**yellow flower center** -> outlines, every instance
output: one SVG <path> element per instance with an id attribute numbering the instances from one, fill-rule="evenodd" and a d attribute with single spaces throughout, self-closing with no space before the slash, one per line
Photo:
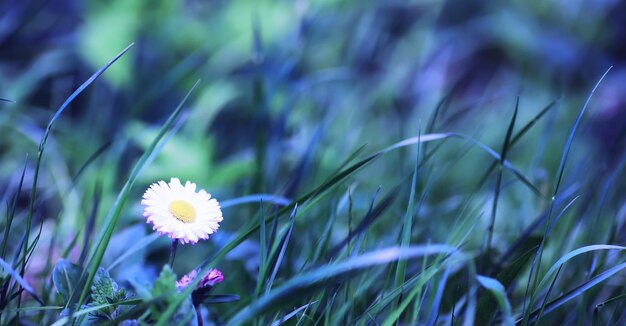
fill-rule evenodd
<path id="1" fill-rule="evenodd" d="M 177 219 L 183 222 L 188 223 L 193 222 L 196 217 L 196 212 L 193 206 L 189 202 L 182 200 L 175 200 L 170 203 L 169 208 L 170 213 Z"/>

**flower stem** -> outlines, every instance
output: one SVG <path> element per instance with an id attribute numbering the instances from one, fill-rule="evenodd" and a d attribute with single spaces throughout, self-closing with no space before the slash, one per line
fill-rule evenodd
<path id="1" fill-rule="evenodd" d="M 199 326 L 203 326 L 203 320 L 201 310 L 201 308 L 199 304 L 194 304 L 195 312 L 196 310 L 197 324 Z"/>
<path id="2" fill-rule="evenodd" d="M 178 243 L 178 239 L 173 239 L 172 242 L 170 254 L 170 259 L 169 264 L 173 269 Z"/>

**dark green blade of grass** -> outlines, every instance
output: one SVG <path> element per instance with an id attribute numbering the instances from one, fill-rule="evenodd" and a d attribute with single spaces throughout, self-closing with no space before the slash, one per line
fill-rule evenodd
<path id="1" fill-rule="evenodd" d="M 38 297 L 34 290 L 11 266 L 11 265 L 5 262 L 4 259 L 0 258 L 0 265 L 12 279 L 16 281 L 21 287 L 23 289 L 28 293 L 39 303 L 43 306 L 45 305 L 43 301 Z M 5 282 L 9 282 L 8 278 Z"/>
<path id="2" fill-rule="evenodd" d="M 512 285 L 514 281 L 522 271 L 538 247 L 538 245 L 526 252 L 517 258 L 508 266 L 501 271 L 495 278 L 507 289 Z M 496 303 L 494 297 L 483 294 L 480 296 L 476 311 L 476 325 L 488 325 L 491 321 L 496 311 Z"/>
<path id="3" fill-rule="evenodd" d="M 367 229 L 378 217 L 382 216 L 382 212 L 388 208 L 396 197 L 395 191 L 390 192 L 376 207 L 373 206 L 381 188 L 379 186 L 371 199 L 368 210 L 363 219 L 355 229 L 337 244 L 328 251 L 326 258 L 328 260 L 337 255 L 347 244 L 351 242 L 353 237 L 364 233 Z M 399 190 L 399 186 L 394 189 Z"/>
<path id="4" fill-rule="evenodd" d="M 477 275 L 477 279 L 479 283 L 489 291 L 498 303 L 498 307 L 499 306 L 502 313 L 502 321 L 501 321 L 503 325 L 513 325 L 512 309 L 509 301 L 508 301 L 505 288 L 498 280 L 483 276 Z"/>
<path id="5" fill-rule="evenodd" d="M 22 190 L 24 178 L 27 166 L 27 159 L 26 157 L 16 192 L 11 201 L 10 205 L 7 206 L 6 223 L 2 245 L 2 250 L 0 256 L 0 258 L 5 258 L 6 254 L 7 244 L 9 239 L 10 231 L 17 207 L 17 202 Z"/>
<path id="6" fill-rule="evenodd" d="M 593 316 L 593 326 L 597 325 L 598 314 L 600 309 L 601 308 L 610 304 L 612 304 L 621 301 L 626 300 L 626 293 L 623 293 L 623 294 L 613 297 L 596 305 L 594 309 Z"/>
<path id="7" fill-rule="evenodd" d="M 482 269 L 485 270 L 487 262 L 491 261 L 491 249 L 494 229 L 495 227 L 498 202 L 501 190 L 501 185 L 503 174 L 503 167 L 510 145 L 511 138 L 517 117 L 519 106 L 519 95 L 516 100 L 515 109 L 509 124 L 504 142 L 502 146 L 499 168 L 497 173 L 491 212 L 491 219 L 487 231 L 486 253 L 484 257 L 483 265 Z"/>
<path id="8" fill-rule="evenodd" d="M 266 295 L 271 289 L 274 281 L 285 254 L 292 232 L 295 218 L 297 211 L 298 206 L 296 202 L 296 204 L 290 217 L 289 227 L 285 235 L 281 241 L 282 245 L 276 261 L 271 275 L 266 286 Z"/>
<path id="9" fill-rule="evenodd" d="M 626 263 L 622 263 L 617 265 L 589 280 L 585 282 L 579 286 L 556 299 L 547 304 L 545 307 L 544 313 L 547 314 L 553 311 L 569 301 L 581 295 L 586 291 L 598 284 L 604 281 L 622 270 L 626 269 Z M 534 322 L 539 313 L 540 309 L 537 309 L 531 313 L 528 317 L 528 322 Z M 520 324 L 525 320 L 520 319 L 515 323 Z"/>
<path id="10" fill-rule="evenodd" d="M 166 139 L 170 131 L 175 130 L 174 125 L 181 113 L 185 103 L 197 86 L 200 81 L 197 81 L 169 117 L 159 131 L 157 136 L 136 163 L 130 175 L 116 199 L 105 220 L 102 230 L 99 235 L 87 265 L 91 266 L 83 277 L 87 278 L 86 284 L 81 293 L 78 302 L 79 307 L 86 299 L 92 282 L 98 268 L 99 267 L 120 215 L 122 208 L 128 197 L 131 189 L 139 175 L 145 166 L 156 153 L 156 151 L 163 145 L 162 141 Z"/>
<path id="11" fill-rule="evenodd" d="M 84 267 L 84 263 L 87 256 L 90 240 L 92 233 L 93 233 L 101 199 L 101 183 L 97 183 L 94 189 L 94 193 L 92 203 L 92 209 L 91 211 L 85 227 L 84 228 L 85 231 L 83 240 L 83 244 L 79 258 L 78 264 Z"/>
<path id="12" fill-rule="evenodd" d="M 81 93 L 103 73 L 116 61 L 130 49 L 134 43 L 132 43 L 124 49 L 106 64 L 97 71 L 74 91 L 64 102 L 56 112 L 46 127 L 44 134 L 39 144 L 37 161 L 34 173 L 32 188 L 30 196 L 28 214 L 26 224 L 26 229 L 25 250 L 23 255 L 25 259 L 22 264 L 20 274 L 23 277 L 28 259 L 26 258 L 29 254 L 28 250 L 29 246 L 29 235 L 31 227 L 37 191 L 37 185 L 41 163 L 46 143 L 49 136 L 56 121 L 73 100 Z"/>
<path id="13" fill-rule="evenodd" d="M 557 271 L 550 285 L 542 303 L 541 308 L 537 317 L 536 320 L 535 324 L 538 325 L 547 303 L 554 286 L 559 275 L 563 265 L 561 265 Z"/>
<path id="14" fill-rule="evenodd" d="M 555 107 L 558 102 L 557 100 L 554 100 L 545 107 L 517 132 L 510 142 L 509 147 L 510 148 L 514 147 L 531 128 L 551 109 Z M 478 188 L 480 188 L 484 185 L 492 171 L 498 166 L 499 162 L 494 161 L 486 170 L 478 183 Z"/>
<path id="15" fill-rule="evenodd" d="M 4 98 L 0 98 L 0 102 L 2 102 L 15 103 L 15 101 Z"/>
<path id="16" fill-rule="evenodd" d="M 411 182 L 407 206 L 401 229 L 400 246 L 403 247 L 408 247 L 410 244 L 412 228 L 412 224 L 414 215 L 414 206 L 417 183 L 420 147 L 419 146 L 420 143 L 418 139 L 417 151 Z M 406 277 L 407 261 L 398 261 L 396 268 L 394 282 L 393 286 L 396 288 L 401 286 L 405 281 Z M 391 309 L 395 310 L 398 303 L 394 302 Z M 421 133 L 421 129 L 418 133 L 418 138 Z"/>
<path id="17" fill-rule="evenodd" d="M 550 207 L 546 223 L 550 223 L 554 202 L 559 190 L 563 176 L 567 159 L 577 130 L 581 122 L 583 116 L 588 106 L 593 95 L 605 77 L 613 67 L 611 65 L 597 82 L 591 91 L 578 115 L 574 124 L 571 129 L 565 145 L 557 171 L 557 177 L 553 193 L 551 198 Z M 526 291 L 523 302 L 524 303 L 523 312 L 524 310 L 523 326 L 527 325 L 527 319 L 532 308 L 530 304 L 526 310 L 526 302 L 528 297 L 534 297 L 535 292 L 538 279 L 538 274 L 540 267 L 543 250 L 543 244 L 546 240 L 547 237 L 545 233 L 535 259 L 537 266 L 531 266 L 531 271 L 529 275 Z M 546 224 L 546 233 L 548 227 Z M 532 286 L 530 285 L 532 281 Z"/>
<path id="18" fill-rule="evenodd" d="M 254 294 L 256 298 L 260 295 L 263 282 L 264 284 L 265 274 L 268 267 L 267 264 L 268 256 L 267 252 L 266 227 L 266 218 L 265 213 L 263 209 L 263 204 L 261 201 L 260 206 L 260 218 L 259 222 L 260 228 L 260 256 L 259 271 L 257 277 L 257 283 Z"/>

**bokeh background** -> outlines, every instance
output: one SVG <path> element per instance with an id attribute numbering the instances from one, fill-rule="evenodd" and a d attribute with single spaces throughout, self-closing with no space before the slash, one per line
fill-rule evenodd
<path id="1" fill-rule="evenodd" d="M 195 182 L 221 200 L 262 193 L 294 199 L 323 182 L 362 146 L 361 156 L 418 134 L 457 132 L 500 150 L 519 96 L 516 131 L 549 105 L 553 105 L 509 153 L 509 159 L 543 193 L 550 195 L 567 136 L 591 89 L 609 67 L 613 67 L 592 98 L 572 147 L 562 187 L 585 198 L 565 228 L 553 231 L 564 246 L 546 252 L 556 258 L 570 247 L 594 243 L 624 244 L 623 179 L 619 173 L 623 161 L 626 124 L 626 2 L 615 0 L 489 1 L 407 1 L 339 0 L 249 1 L 5 0 L 0 3 L 0 97 L 13 102 L 0 102 L 0 200 L 5 204 L 15 193 L 26 161 L 21 207 L 27 207 L 38 143 L 54 111 L 88 77 L 130 43 L 135 45 L 71 104 L 56 123 L 44 156 L 34 225 L 44 224 L 35 263 L 43 270 L 63 254 L 77 261 L 81 246 L 71 247 L 72 239 L 81 239 L 89 228 L 98 229 L 135 162 L 156 135 L 164 121 L 196 81 L 202 80 L 185 106 L 184 123 L 141 176 L 124 211 L 104 264 L 110 263 L 132 245 L 153 233 L 141 218 L 140 196 L 150 183 L 175 177 Z M 381 217 L 368 226 L 366 247 L 375 248 L 396 243 L 397 227 L 404 213 L 416 151 L 415 146 L 390 152 L 339 186 L 334 193 L 307 209 L 295 223 L 290 257 L 280 277 L 296 274 L 303 262 L 298 252 L 311 252 L 330 215 L 335 215 L 331 243 L 338 243 L 348 234 L 347 197 L 350 189 L 356 221 L 366 214 L 375 191 L 380 187 L 379 198 L 391 198 Z M 482 214 L 469 237 L 467 248 L 481 249 L 493 198 L 493 177 L 479 183 L 493 159 L 465 141 L 449 140 L 428 145 L 423 151 L 436 149 L 419 178 L 422 205 L 416 215 L 413 243 L 444 242 L 462 207 L 469 206 Z M 505 173 L 494 239 L 496 252 L 503 252 L 546 208 L 546 202 L 513 176 Z M 257 204 L 226 209 L 221 230 L 205 244 L 181 247 L 175 271 L 182 276 L 223 245 L 260 210 Z M 244 295 L 254 283 L 259 246 L 255 241 L 246 241 L 229 254 L 220 267 L 226 275 L 224 289 Z M 157 239 L 113 269 L 116 279 L 154 278 L 169 255 L 168 239 Z M 18 243 L 25 226 L 16 224 L 12 242 Z M 611 190 L 599 200 L 607 183 Z"/>

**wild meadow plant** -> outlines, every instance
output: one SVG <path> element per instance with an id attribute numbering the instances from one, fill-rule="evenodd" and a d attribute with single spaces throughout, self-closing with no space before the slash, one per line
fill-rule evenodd
<path id="1" fill-rule="evenodd" d="M 599 171 L 589 168 L 590 149 L 575 146 L 592 100 L 610 70 L 597 80 L 571 125 L 560 131 L 558 109 L 567 99 L 548 100 L 539 107 L 523 107 L 524 98 L 512 99 L 505 123 L 485 123 L 490 131 L 501 136 L 489 143 L 453 128 L 463 129 L 454 121 L 468 112 L 449 113 L 451 92 L 435 107 L 427 123 L 410 130 L 411 137 L 396 137 L 393 129 L 382 139 L 368 121 L 330 135 L 333 141 L 356 134 L 382 140 L 382 149 L 334 146 L 320 137 L 328 126 L 324 120 L 298 155 L 288 153 L 289 144 L 275 142 L 280 130 L 258 128 L 252 155 L 246 148 L 238 158 L 252 162 L 246 165 L 235 162 L 219 172 L 232 175 L 234 170 L 252 170 L 245 178 L 242 195 L 228 199 L 200 188 L 207 182 L 168 175 L 169 182 L 140 179 L 167 149 L 166 144 L 177 141 L 176 134 L 193 121 L 188 102 L 201 86 L 197 81 L 159 128 L 139 136 L 126 134 L 96 151 L 78 172 L 69 190 L 73 190 L 82 172 L 99 181 L 93 191 L 81 187 L 79 219 L 68 222 L 71 191 L 48 189 L 42 168 L 45 156 L 63 157 L 64 151 L 51 151 L 48 142 L 56 124 L 70 104 L 131 49 L 130 45 L 97 71 L 61 104 L 38 139 L 37 157 L 28 157 L 14 177 L 16 185 L 8 191 L 0 252 L 0 325 L 96 325 L 481 325 L 624 324 L 626 320 L 624 274 L 624 198 L 621 184 L 625 158 Z M 141 138 L 128 168 L 129 173 L 107 173 L 107 166 L 90 165 L 108 152 L 117 161 L 130 137 Z M 267 91 L 272 81 L 242 74 L 253 85 L 251 105 L 259 115 L 251 118 L 261 124 L 270 113 Z M 192 145 L 184 143 L 171 168 L 183 176 L 187 161 L 193 161 Z M 297 87 L 297 94 L 307 87 L 342 72 L 328 71 Z M 341 99 L 366 97 L 357 91 L 348 95 L 350 85 L 338 87 Z M 227 133 L 255 134 L 244 127 L 236 130 L 227 125 Z M 289 111 L 280 111 L 277 125 L 284 126 Z M 557 161 L 543 160 L 548 145 Z M 81 230 L 67 236 L 65 222 Z M 218 149 L 202 145 L 194 153 Z M 261 51 L 257 32 L 254 51 Z M 62 208 L 45 206 L 59 200 Z M 323 119 L 334 120 L 333 111 Z"/>

